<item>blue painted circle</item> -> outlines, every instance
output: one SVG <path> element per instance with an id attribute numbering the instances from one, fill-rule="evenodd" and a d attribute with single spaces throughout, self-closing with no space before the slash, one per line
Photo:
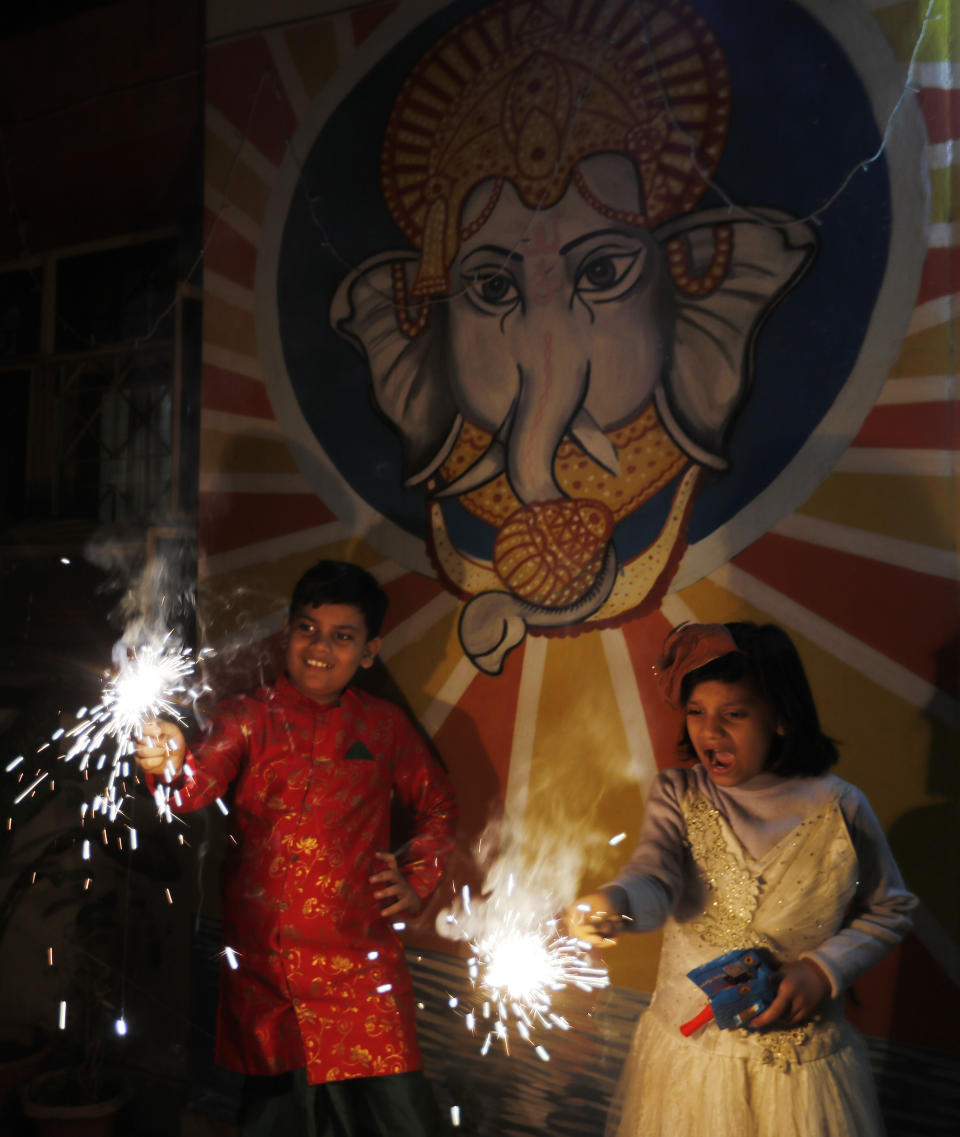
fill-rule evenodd
<path id="1" fill-rule="evenodd" d="M 389 216 L 380 191 L 381 146 L 394 99 L 408 73 L 438 38 L 481 5 L 457 2 L 424 21 L 378 62 L 328 116 L 305 157 L 283 229 L 276 280 L 280 340 L 289 380 L 305 421 L 339 474 L 373 509 L 416 537 L 427 537 L 426 512 L 423 491 L 403 488 L 399 437 L 372 402 L 364 359 L 329 326 L 329 307 L 337 286 L 352 268 L 375 253 L 411 247 Z M 753 388 L 729 433 L 729 472 L 710 476 L 694 506 L 687 532 L 692 545 L 723 525 L 777 478 L 822 420 L 846 382 L 861 349 L 886 268 L 891 229 L 891 193 L 886 162 L 882 156 L 858 172 L 817 220 L 822 244 L 815 265 L 764 323 L 755 345 Z M 876 153 L 881 141 L 868 96 L 842 48 L 808 12 L 787 1 L 757 5 L 756 0 L 695 0 L 726 54 L 733 85 L 730 130 L 715 181 L 735 203 L 752 208 L 773 207 L 804 217 L 822 208 L 854 167 Z M 640 553 L 656 538 L 669 506 L 669 488 L 618 524 L 614 538 L 622 562 Z M 443 506 L 451 536 L 461 551 L 490 560 L 495 532 L 451 500 Z M 710 190 L 698 208 L 724 203 Z"/>

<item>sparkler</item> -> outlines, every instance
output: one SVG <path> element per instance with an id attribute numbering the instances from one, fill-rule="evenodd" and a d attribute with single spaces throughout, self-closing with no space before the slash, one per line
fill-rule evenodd
<path id="1" fill-rule="evenodd" d="M 185 683 L 194 672 L 197 662 L 186 647 L 176 647 L 169 632 L 159 643 L 149 643 L 131 653 L 120 665 L 115 675 L 106 682 L 100 704 L 89 712 L 83 707 L 77 712 L 80 723 L 66 734 L 76 740 L 66 757 L 68 761 L 78 754 L 90 754 L 110 739 L 115 740 L 114 764 L 134 749 L 133 740 L 141 738 L 143 720 L 165 717 L 183 721 L 174 700 L 189 692 Z M 210 649 L 204 649 L 199 656 L 207 655 Z M 198 692 L 189 691 L 195 698 Z"/>
<path id="2" fill-rule="evenodd" d="M 99 829 L 104 845 L 108 844 L 110 833 L 118 833 L 115 823 L 125 800 L 133 796 L 125 783 L 136 766 L 129 760 L 142 733 L 144 720 L 161 717 L 183 719 L 176 706 L 185 696 L 196 700 L 202 692 L 187 687 L 199 659 L 211 652 L 206 648 L 196 657 L 173 641 L 172 632 L 135 650 L 124 649 L 124 657 L 113 674 L 106 672 L 100 701 L 94 708 L 81 707 L 75 712 L 76 726 L 57 728 L 35 753 L 47 756 L 46 765 L 37 767 L 29 777 L 22 754 L 5 765 L 6 773 L 15 775 L 22 786 L 12 798 L 14 806 L 33 796 L 47 780 L 52 791 L 56 786 L 49 759 L 69 763 L 77 759 L 76 767 L 82 774 L 87 789 L 80 807 L 80 829 Z M 137 830 L 124 822 L 116 841 L 122 851 L 126 834 L 130 851 L 138 849 Z M 93 833 L 80 841 L 81 860 L 91 862 L 94 839 Z M 84 891 L 91 885 L 89 875 L 83 882 Z"/>
<path id="3" fill-rule="evenodd" d="M 446 916 L 447 925 L 455 926 L 472 951 L 467 960 L 469 979 L 479 999 L 479 1006 L 463 1006 L 454 996 L 448 1001 L 451 1008 L 463 1015 L 466 1028 L 476 1034 L 478 1026 L 486 1032 L 480 1054 L 486 1055 L 494 1042 L 501 1044 L 508 1055 L 511 1038 L 516 1036 L 531 1045 L 543 1061 L 549 1061 L 549 1052 L 537 1039 L 538 1031 L 570 1030 L 570 1022 L 552 1009 L 555 993 L 571 986 L 589 992 L 609 986 L 608 970 L 595 964 L 583 942 L 560 931 L 557 919 L 540 916 L 536 905 L 525 906 L 520 898 L 513 899 L 514 878 L 509 876 L 506 907 L 498 897 L 474 911 L 468 885 L 462 889 L 460 898 L 463 920 L 452 914 Z"/>
<path id="4" fill-rule="evenodd" d="M 100 813 L 111 823 L 115 821 L 126 796 L 125 782 L 134 767 L 130 760 L 146 720 L 164 717 L 184 721 L 177 706 L 185 697 L 195 701 L 202 691 L 187 686 L 199 660 L 212 652 L 205 648 L 196 657 L 173 641 L 171 632 L 159 639 L 127 652 L 114 673 L 105 673 L 100 703 L 91 708 L 82 706 L 75 712 L 76 724 L 69 729 L 59 727 L 37 751 L 38 755 L 48 751 L 64 762 L 77 761 L 78 768 L 92 785 L 90 798 L 81 804 L 81 824 Z M 31 796 L 46 779 L 52 779 L 51 770 L 37 768 L 35 775 L 13 799 L 15 805 Z M 24 762 L 19 756 L 5 767 L 11 773 Z M 129 827 L 131 848 L 137 847 L 136 831 Z M 88 857 L 89 843 L 84 843 L 84 857 Z"/>
<path id="5" fill-rule="evenodd" d="M 203 693 L 188 686 L 200 658 L 211 653 L 206 648 L 196 657 L 174 641 L 172 632 L 134 649 L 122 648 L 122 657 L 114 671 L 105 673 L 99 704 L 91 708 L 84 706 L 75 711 L 73 727 L 58 727 L 35 752 L 41 764 L 31 774 L 22 754 L 7 763 L 4 770 L 21 783 L 12 799 L 14 806 L 33 796 L 45 781 L 55 788 L 52 761 L 76 764 L 86 784 L 85 800 L 80 803 L 80 831 L 91 830 L 79 843 L 81 861 L 90 863 L 93 845 L 101 834 L 104 845 L 109 841 L 108 828 L 116 834 L 116 820 L 128 793 L 125 782 L 136 769 L 131 757 L 143 731 L 143 721 L 163 717 L 183 721 L 178 705 Z M 119 828 L 131 851 L 138 848 L 136 828 L 126 822 Z M 130 1028 L 121 1005 L 113 1026 L 118 1036 L 126 1036 Z M 67 1030 L 68 1008 L 66 1000 L 59 1001 L 57 1028 Z M 53 965 L 53 947 L 47 949 L 49 967 Z M 86 876 L 82 890 L 88 890 L 92 879 Z M 116 837 L 120 849 L 125 847 L 121 836 Z M 173 903 L 168 889 L 166 898 Z"/>

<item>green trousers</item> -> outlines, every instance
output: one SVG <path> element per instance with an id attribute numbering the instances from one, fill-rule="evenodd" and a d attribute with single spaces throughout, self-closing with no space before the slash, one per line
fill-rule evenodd
<path id="1" fill-rule="evenodd" d="M 429 1084 L 421 1071 L 308 1085 L 304 1069 L 287 1074 L 265 1077 L 248 1077 L 245 1083 L 240 1123 L 240 1137 L 439 1137 L 441 1130 L 439 1111 Z"/>

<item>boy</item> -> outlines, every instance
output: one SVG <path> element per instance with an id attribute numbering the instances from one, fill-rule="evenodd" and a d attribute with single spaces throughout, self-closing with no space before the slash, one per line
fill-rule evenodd
<path id="1" fill-rule="evenodd" d="M 222 1065 L 247 1074 L 241 1118 L 242 1137 L 304 1134 L 343 1137 L 430 1137 L 439 1131 L 438 1115 L 416 1042 L 414 993 L 392 921 L 417 909 L 439 881 L 453 844 L 456 808 L 448 779 L 400 708 L 347 686 L 359 669 L 374 663 L 387 599 L 372 575 L 351 564 L 323 560 L 306 572 L 295 587 L 284 628 L 285 672 L 274 685 L 222 702 L 198 745 L 188 750 L 179 727 L 165 720 L 145 724 L 136 758 L 153 785 L 167 783 L 172 810 L 197 810 L 232 790 L 230 849 L 223 873 L 223 932 L 238 966 L 222 968 L 216 1060 Z M 387 850 L 392 795 L 412 812 L 414 837 L 394 854 Z"/>

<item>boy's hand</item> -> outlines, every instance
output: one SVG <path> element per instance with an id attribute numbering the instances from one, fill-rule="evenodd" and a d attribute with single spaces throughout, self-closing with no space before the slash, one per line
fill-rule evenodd
<path id="1" fill-rule="evenodd" d="M 184 762 L 185 748 L 185 738 L 179 727 L 174 723 L 164 720 L 149 720 L 142 723 L 142 734 L 136 743 L 134 752 L 137 763 L 146 773 L 160 777 L 175 777 L 180 771 Z"/>
<path id="2" fill-rule="evenodd" d="M 398 869 L 396 856 L 391 853 L 378 852 L 373 855 L 387 863 L 387 867 L 383 871 L 373 874 L 369 879 L 372 884 L 384 886 L 374 891 L 374 897 L 379 900 L 391 899 L 395 901 L 379 911 L 381 916 L 388 917 L 406 912 L 415 913 L 420 910 L 420 900 L 415 891 Z"/>
<path id="3" fill-rule="evenodd" d="M 809 958 L 784 963 L 779 972 L 780 979 L 775 998 L 768 1008 L 751 1021 L 750 1026 L 757 1029 L 769 1026 L 793 1026 L 807 1020 L 830 992 L 830 982 L 820 967 Z"/>
<path id="4" fill-rule="evenodd" d="M 578 938 L 595 947 L 605 947 L 614 946 L 616 942 L 615 938 L 623 929 L 623 918 L 606 892 L 598 892 L 582 897 L 566 909 L 565 922 L 569 934 Z"/>

